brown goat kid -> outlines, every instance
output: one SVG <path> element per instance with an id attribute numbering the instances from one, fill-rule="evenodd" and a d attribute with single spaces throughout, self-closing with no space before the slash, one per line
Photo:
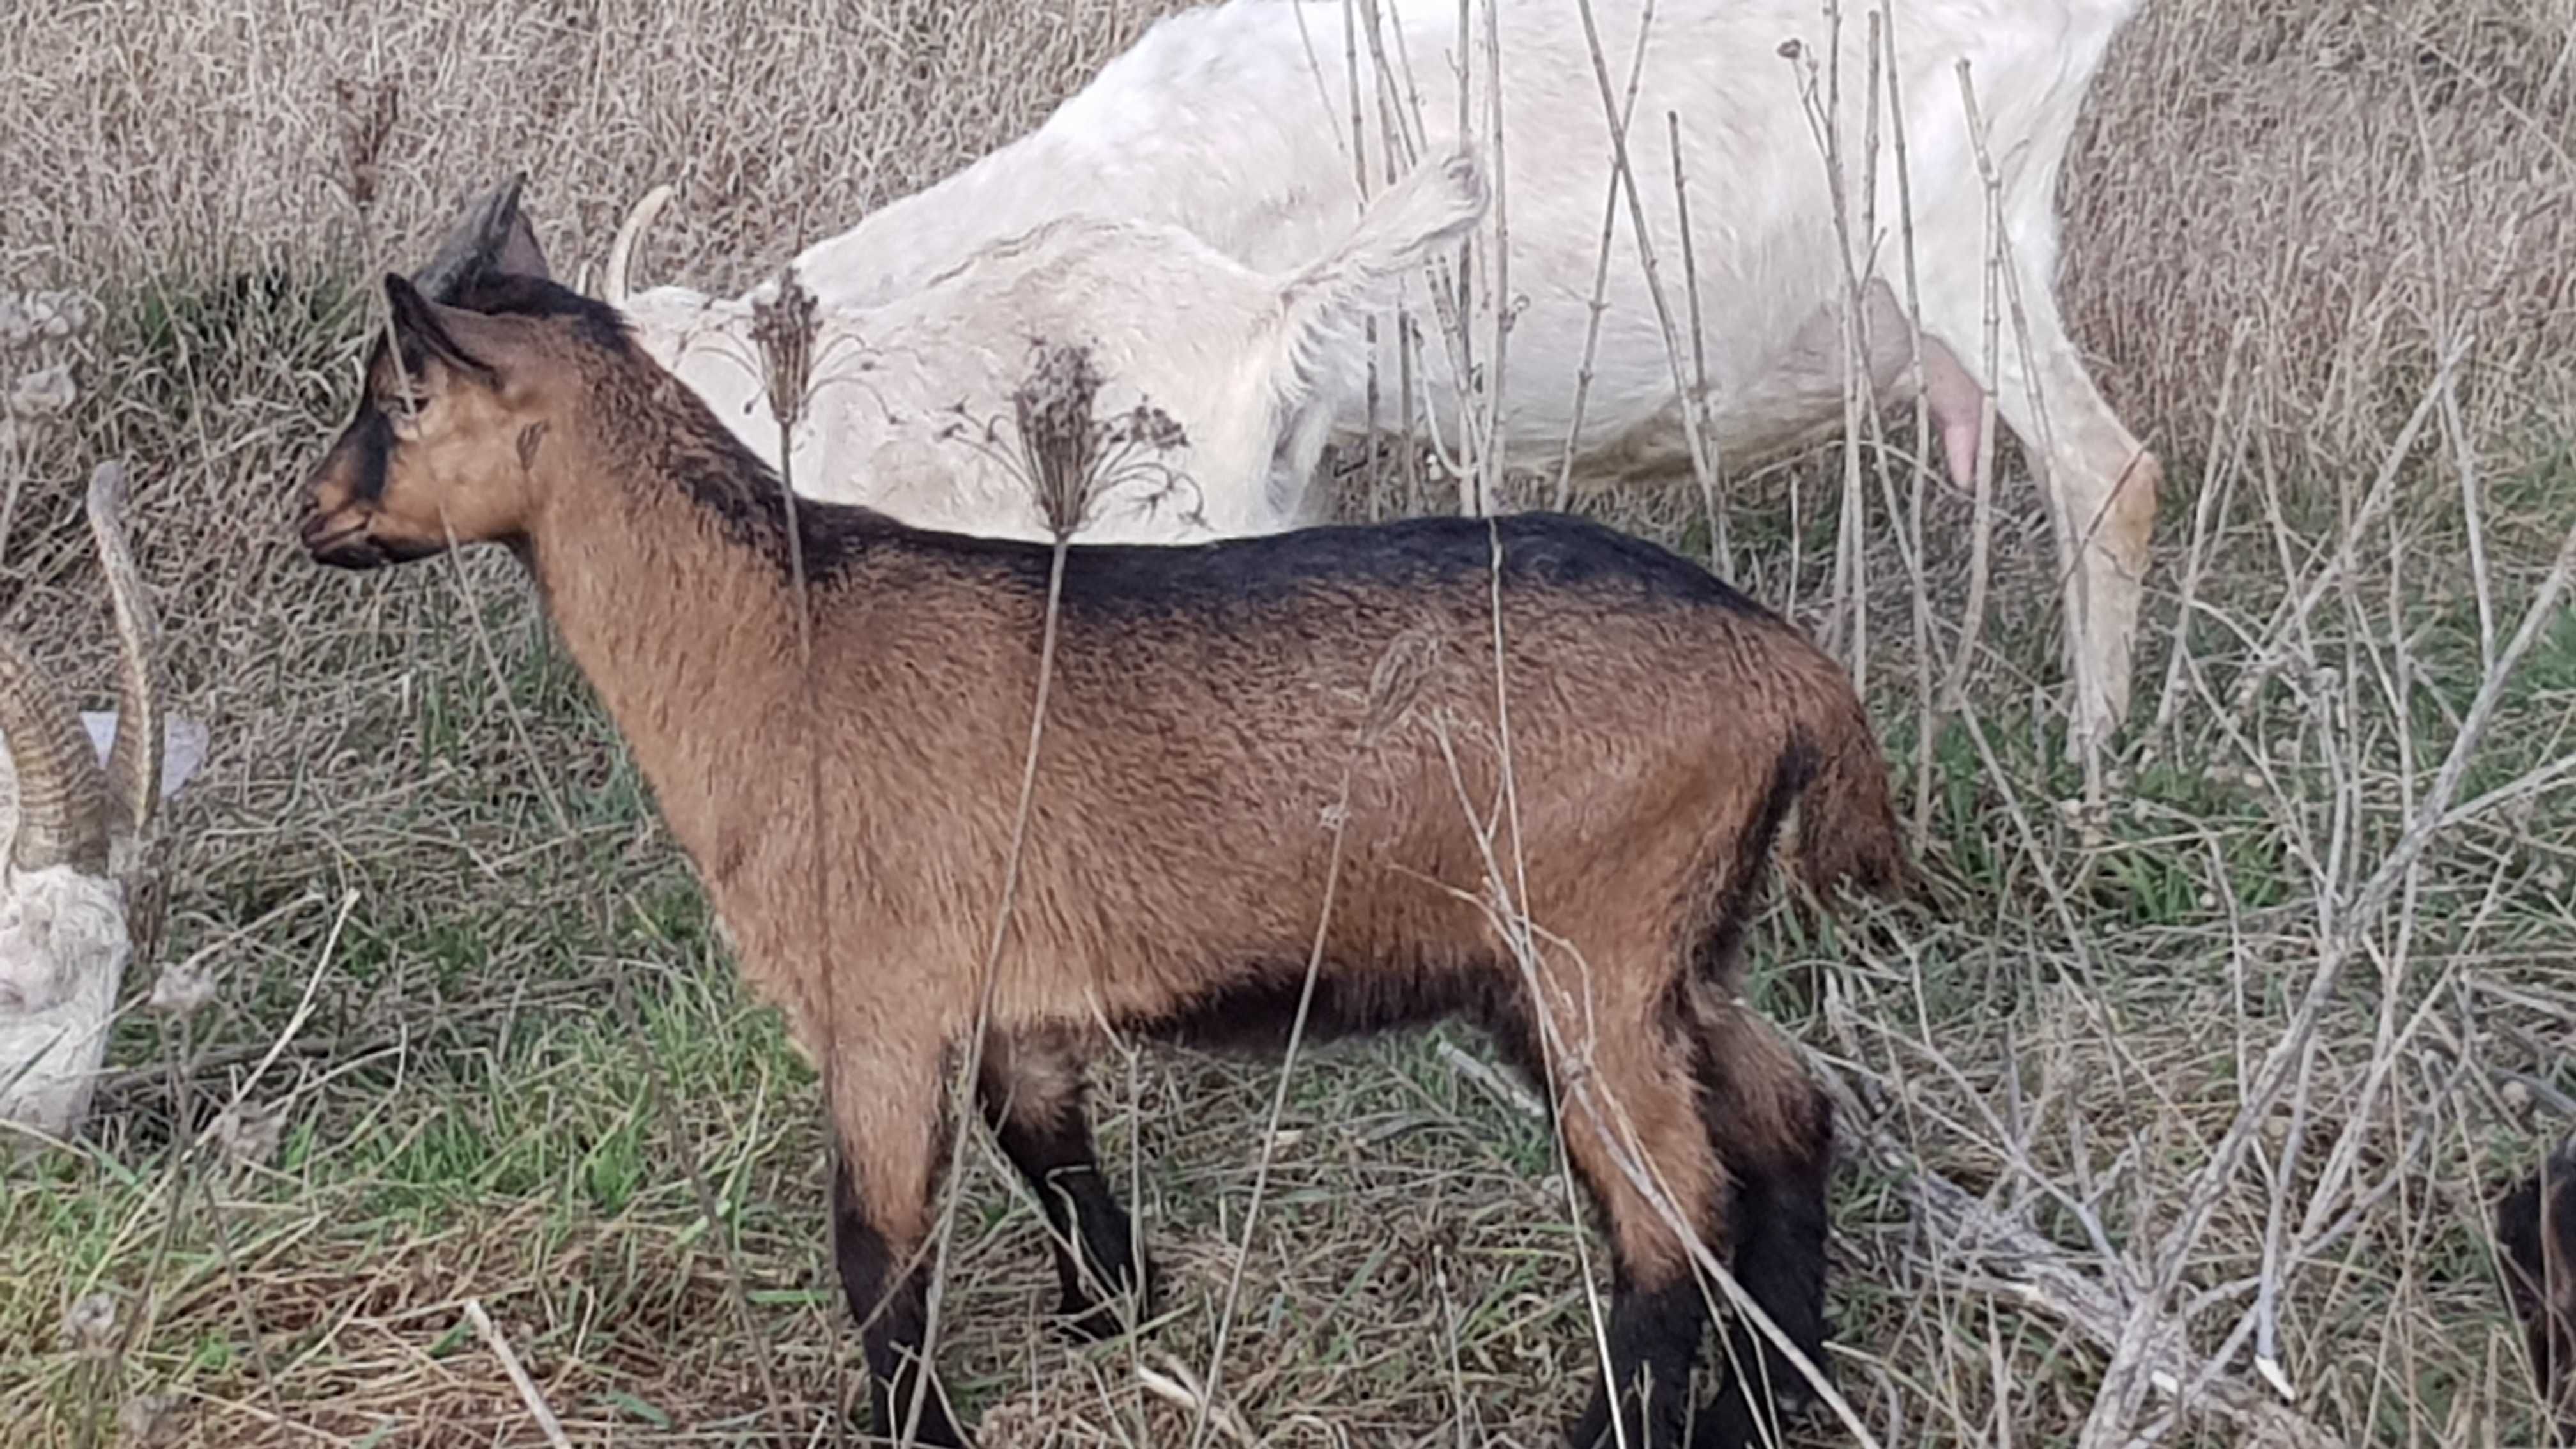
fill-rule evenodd
<path id="1" fill-rule="evenodd" d="M 1558 1129 L 1610 1227 L 1617 1270 L 1605 1378 L 1573 1435 L 1589 1445 L 1618 1410 L 1628 1446 L 1680 1444 L 1712 1296 L 1665 1212 L 1710 1249 L 1807 1358 L 1823 1368 L 1829 1107 L 1794 1057 L 1739 998 L 1739 943 L 1775 832 L 1798 809 L 1800 874 L 1819 891 L 1909 883 L 1878 745 L 1844 672 L 1790 626 L 1670 552 L 1572 517 L 1528 514 L 1311 530 L 1191 546 L 1073 547 L 1064 566 L 1055 670 L 1012 936 L 999 966 L 979 1084 L 982 1112 L 1051 1219 L 1068 1312 L 1094 1333 L 1116 1322 L 1093 1286 L 1149 1297 L 1124 1213 L 1097 1164 L 1083 1098 L 1083 1062 L 1111 1030 L 1210 1044 L 1277 1044 L 1296 1015 L 1339 823 L 1344 847 L 1307 1025 L 1319 1037 L 1463 1016 L 1564 1102 Z M 947 1133 L 942 1074 L 971 1041 L 1030 725 L 1052 555 L 1049 546 L 913 530 L 872 512 L 794 498 L 685 387 L 629 343 L 614 312 L 552 283 L 509 194 L 464 224 L 417 284 L 386 278 L 393 327 L 371 357 L 357 414 L 311 475 L 302 543 L 321 564 L 372 569 L 478 540 L 507 544 L 531 572 L 562 640 L 606 704 L 729 930 L 745 975 L 823 1071 L 842 1164 L 833 1176 L 835 1257 L 862 1334 L 879 1426 L 964 1443 L 921 1356 L 929 1237 Z M 1739 1372 L 1698 1420 L 1698 1442 L 1735 1446 L 1811 1395 L 1796 1369 L 1739 1327 Z M 1533 988 L 1488 915 L 1488 858 L 1499 860 L 1545 940 Z M 793 506 L 811 610 L 811 695 L 802 670 L 787 507 Z M 1419 649 L 1405 699 L 1371 687 L 1381 659 Z M 808 745 L 816 747 L 827 820 L 809 809 Z"/>

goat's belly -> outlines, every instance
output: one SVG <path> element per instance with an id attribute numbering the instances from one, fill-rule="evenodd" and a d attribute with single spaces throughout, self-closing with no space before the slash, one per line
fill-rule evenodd
<path id="1" fill-rule="evenodd" d="M 1558 467 L 1571 438 L 1578 474 L 1644 477 L 1689 467 L 1671 358 L 1647 298 L 1616 296 L 1587 352 L 1585 298 L 1533 296 L 1517 317 L 1503 359 L 1501 437 L 1510 467 Z M 1833 300 L 1807 302 L 1801 289 L 1787 288 L 1754 304 L 1729 308 L 1705 321 L 1703 338 L 1679 337 L 1686 374 L 1705 366 L 1714 443 L 1731 458 L 1776 454 L 1830 435 L 1839 427 L 1849 370 L 1842 352 L 1843 311 Z M 1425 348 L 1416 361 L 1419 394 L 1435 407 L 1443 434 L 1455 439 L 1466 425 L 1468 400 L 1456 382 L 1444 348 Z M 1374 357 L 1380 378 L 1379 425 L 1390 426 L 1396 413 L 1387 395 L 1399 373 L 1395 346 L 1382 340 Z M 1879 351 L 1901 357 L 1905 323 L 1901 313 L 1878 309 L 1874 297 L 1872 323 Z M 1367 426 L 1365 388 L 1353 383 L 1337 401 L 1336 430 L 1355 434 Z M 1880 402 L 1896 401 L 1881 383 Z"/>
<path id="2" fill-rule="evenodd" d="M 1315 974 L 1311 998 L 1305 1000 L 1304 1040 L 1314 1042 L 1427 1024 L 1453 1015 L 1484 1023 L 1504 1004 L 1491 998 L 1504 978 L 1493 966 L 1449 968 L 1381 962 L 1324 964 Z M 1210 1049 L 1270 1052 L 1284 1049 L 1295 1029 L 1308 975 L 1304 961 L 1284 960 L 1209 975 L 1203 985 L 1121 1023 L 1126 1030 L 1168 1041 Z"/>

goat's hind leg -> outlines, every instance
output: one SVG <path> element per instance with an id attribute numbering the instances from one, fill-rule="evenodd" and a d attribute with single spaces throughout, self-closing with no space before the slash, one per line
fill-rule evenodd
<path id="1" fill-rule="evenodd" d="M 2133 658 L 2163 467 L 2108 406 L 2065 327 L 2054 292 L 2058 239 L 2047 191 L 2016 201 L 2024 214 L 2010 225 L 2016 238 L 2013 260 L 2029 351 L 2018 327 L 2003 336 L 1990 374 L 1975 340 L 1983 334 L 1979 295 L 1975 288 L 1929 288 L 1922 315 L 1924 330 L 1947 344 L 1953 360 L 1979 371 L 1970 381 L 1991 390 L 2000 418 L 2021 441 L 2046 498 L 2059 548 L 2067 664 L 2073 696 L 2066 753 L 2081 759 L 2088 742 L 2105 745 L 2127 717 Z"/>
<path id="2" fill-rule="evenodd" d="M 932 1207 L 947 1138 L 935 1063 L 899 1082 L 875 1073 L 864 1085 L 847 1069 L 834 1087 L 833 1115 L 840 1149 L 832 1166 L 832 1218 L 836 1265 L 849 1308 L 860 1327 L 875 1433 L 904 1440 L 904 1427 L 913 1426 L 907 1442 L 939 1449 L 963 1449 L 971 1442 L 957 1429 L 926 1353 L 927 1293 L 933 1270 Z"/>
<path id="3" fill-rule="evenodd" d="M 1809 1078 L 1794 1053 L 1737 1001 L 1717 999 L 1712 989 L 1693 1002 L 1701 1039 L 1698 1069 L 1709 1135 L 1731 1181 L 1732 1272 L 1746 1295 L 1820 1373 L 1830 1372 L 1824 1346 L 1832 1103 Z M 1725 1448 L 1773 1441 L 1756 1433 L 1759 1424 L 1776 1437 L 1780 1423 L 1815 1402 L 1815 1390 L 1804 1373 L 1776 1348 L 1771 1338 L 1737 1314 L 1727 1334 L 1723 1381 L 1717 1397 L 1702 1413 L 1696 1443 Z"/>
<path id="4" fill-rule="evenodd" d="M 1616 1266 L 1613 1301 L 1606 1328 L 1608 1373 L 1567 1435 L 1574 1449 L 1589 1449 L 1597 1443 L 1623 1443 L 1630 1449 L 1673 1449 L 1683 1443 L 1691 1412 L 1690 1377 L 1710 1320 L 1711 1288 L 1702 1282 L 1666 1211 L 1715 1248 L 1724 1242 L 1719 1212 L 1727 1190 L 1724 1167 L 1716 1155 L 1699 1109 L 1689 1050 L 1678 1023 L 1649 1019 L 1602 1032 L 1584 1093 L 1561 1101 L 1558 1119 L 1570 1155 L 1611 1223 Z M 1671 1199 L 1661 1206 L 1640 1188 L 1633 1170 Z M 1609 1435 L 1611 1413 L 1619 1415 L 1620 1435 Z"/>
<path id="5" fill-rule="evenodd" d="M 1061 1288 L 1061 1312 L 1073 1334 L 1092 1341 L 1112 1337 L 1133 1324 L 1122 1321 L 1121 1301 L 1132 1305 L 1135 1324 L 1150 1316 L 1154 1296 L 1150 1265 L 1142 1263 L 1129 1217 L 1118 1202 L 1099 1164 L 1088 1118 L 1082 1058 L 1073 1041 L 1057 1033 L 1038 1032 L 1007 1036 L 996 1032 L 986 1040 L 977 1087 L 983 1112 L 1003 1151 L 1038 1198 L 1050 1230 L 1050 1244 Z"/>

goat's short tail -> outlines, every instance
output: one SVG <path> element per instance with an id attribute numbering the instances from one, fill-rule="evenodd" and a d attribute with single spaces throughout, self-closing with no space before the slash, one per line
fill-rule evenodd
<path id="1" fill-rule="evenodd" d="M 1891 897 L 1917 895 L 1925 883 L 1905 846 L 1892 798 L 1887 766 L 1867 714 L 1846 683 L 1824 695 L 1831 702 L 1808 723 L 1809 743 L 1816 754 L 1815 767 L 1800 798 L 1796 864 L 1797 874 L 1819 900 L 1830 901 L 1837 891 L 1847 889 Z"/>
<path id="2" fill-rule="evenodd" d="M 1277 336 L 1278 355 L 1271 374 L 1281 402 L 1299 407 L 1319 393 L 1350 391 L 1361 364 L 1357 356 L 1339 360 L 1341 349 L 1356 346 L 1363 316 L 1371 307 L 1396 300 L 1399 280 L 1430 257 L 1435 248 L 1464 236 L 1484 216 L 1488 202 L 1487 179 L 1474 149 L 1463 142 L 1426 158 L 1371 201 L 1340 245 L 1324 257 L 1277 280 L 1282 311 Z"/>
<path id="3" fill-rule="evenodd" d="M 1484 215 L 1489 201 L 1485 172 L 1473 147 L 1462 142 L 1428 156 L 1370 201 L 1340 246 L 1297 273 L 1286 288 L 1291 308 L 1333 312 L 1375 298 L 1389 281 L 1425 260 L 1435 248 L 1464 236 Z"/>

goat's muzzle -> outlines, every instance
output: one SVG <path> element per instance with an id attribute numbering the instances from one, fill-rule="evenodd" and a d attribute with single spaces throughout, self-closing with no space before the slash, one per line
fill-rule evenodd
<path id="1" fill-rule="evenodd" d="M 299 528 L 300 540 L 314 562 L 331 567 L 350 570 L 369 570 L 427 557 L 440 551 L 437 547 L 379 538 L 371 532 L 368 516 L 347 509 L 307 513 Z"/>

